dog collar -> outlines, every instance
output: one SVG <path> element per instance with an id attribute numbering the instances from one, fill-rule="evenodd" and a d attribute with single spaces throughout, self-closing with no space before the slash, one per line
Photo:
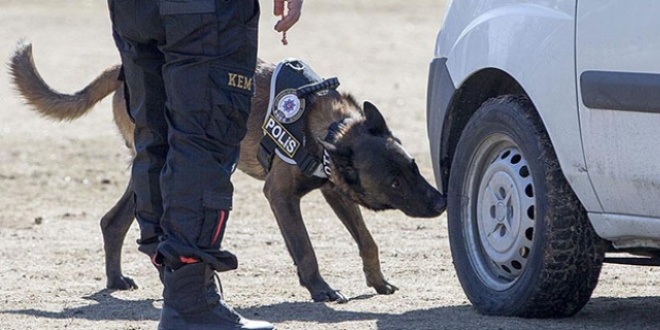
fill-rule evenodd
<path id="1" fill-rule="evenodd" d="M 321 163 L 316 170 L 313 175 L 318 177 L 327 178 L 331 178 L 332 171 L 331 167 L 332 165 L 332 161 L 328 152 L 326 148 L 323 148 L 322 162 Z M 334 144 L 338 138 L 338 133 L 342 131 L 346 126 L 346 119 L 341 119 L 343 120 L 333 122 L 328 128 L 328 131 L 323 141 Z"/>

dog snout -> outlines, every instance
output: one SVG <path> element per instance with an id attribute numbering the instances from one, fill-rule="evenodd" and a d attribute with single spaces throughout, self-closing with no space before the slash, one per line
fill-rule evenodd
<path id="1" fill-rule="evenodd" d="M 446 209 L 446 198 L 436 190 L 429 186 L 429 189 L 422 193 L 417 195 L 419 198 L 407 200 L 404 206 L 400 208 L 406 215 L 419 218 L 432 218 L 441 215 Z"/>
<path id="2" fill-rule="evenodd" d="M 446 197 L 439 192 L 439 191 L 432 187 L 433 186 L 428 185 L 426 193 L 429 209 L 430 216 L 433 217 L 441 215 L 446 209 L 447 203 Z"/>

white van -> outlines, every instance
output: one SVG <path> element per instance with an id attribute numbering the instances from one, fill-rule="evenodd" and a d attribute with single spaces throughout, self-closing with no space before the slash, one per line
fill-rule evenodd
<path id="1" fill-rule="evenodd" d="M 429 74 L 427 109 L 428 131 L 436 181 L 439 189 L 448 195 L 448 220 L 450 244 L 456 272 L 466 294 L 476 309 L 485 314 L 530 317 L 561 317 L 574 315 L 586 304 L 597 282 L 603 262 L 660 266 L 660 18 L 660 0 L 552 0 L 536 1 L 514 0 L 449 0 L 444 24 L 439 34 Z"/>

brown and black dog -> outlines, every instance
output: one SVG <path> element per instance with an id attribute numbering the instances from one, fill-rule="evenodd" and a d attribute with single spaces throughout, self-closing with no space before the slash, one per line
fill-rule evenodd
<path id="1" fill-rule="evenodd" d="M 265 181 L 263 191 L 276 218 L 288 250 L 294 261 L 301 285 L 308 289 L 314 301 L 330 301 L 347 302 L 346 296 L 331 288 L 320 275 L 316 258 L 301 215 L 300 202 L 302 197 L 314 189 L 320 189 L 325 199 L 357 243 L 367 283 L 381 294 L 391 294 L 398 289 L 387 281 L 381 271 L 378 248 L 365 224 L 359 205 L 374 210 L 398 209 L 410 217 L 432 217 L 440 215 L 445 209 L 445 198 L 422 177 L 414 161 L 390 131 L 382 115 L 372 103 L 365 102 L 362 109 L 351 95 L 332 91 L 316 98 L 305 110 L 304 127 L 307 152 L 320 158 L 325 147 L 331 159 L 331 176 L 327 179 L 304 176 L 298 167 L 287 164 L 276 157 L 269 172 L 265 171 L 256 158 L 260 140 L 263 136 L 262 125 L 267 111 L 271 78 L 275 65 L 259 60 L 255 76 L 256 92 L 252 100 L 252 110 L 248 120 L 248 133 L 242 142 L 238 168 L 254 178 Z M 114 91 L 112 107 L 116 124 L 128 147 L 133 151 L 133 126 L 125 106 L 122 82 L 118 80 L 120 66 L 109 68 L 82 90 L 72 95 L 61 94 L 51 89 L 40 76 L 33 62 L 31 44 L 24 44 L 18 47 L 10 62 L 10 72 L 16 88 L 29 105 L 46 117 L 61 120 L 72 120 L 85 114 L 102 99 Z M 137 287 L 133 281 L 121 273 L 121 250 L 125 236 L 134 219 L 133 187 L 130 181 L 126 191 L 113 208 L 107 212 L 101 220 L 106 258 L 107 287 L 111 289 L 132 289 Z M 330 125 L 342 120 L 346 123 L 337 134 L 335 143 L 323 142 Z"/>

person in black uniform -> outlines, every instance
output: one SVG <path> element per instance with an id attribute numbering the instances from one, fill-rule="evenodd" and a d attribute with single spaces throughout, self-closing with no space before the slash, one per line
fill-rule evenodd
<path id="1" fill-rule="evenodd" d="M 237 268 L 236 256 L 220 247 L 232 204 L 233 188 L 230 178 L 237 164 L 240 143 L 246 133 L 246 125 L 254 86 L 252 82 L 257 60 L 257 31 L 260 12 L 258 0 L 108 0 L 114 38 L 122 59 L 127 106 L 135 125 L 135 156 L 132 169 L 136 206 L 136 215 L 141 231 L 138 249 L 150 256 L 160 273 L 164 286 L 164 300 L 158 329 L 274 329 L 270 323 L 245 319 L 224 303 L 216 278 L 216 273 Z M 281 17 L 274 29 L 284 33 L 299 20 L 303 0 L 274 0 L 274 14 Z"/>

